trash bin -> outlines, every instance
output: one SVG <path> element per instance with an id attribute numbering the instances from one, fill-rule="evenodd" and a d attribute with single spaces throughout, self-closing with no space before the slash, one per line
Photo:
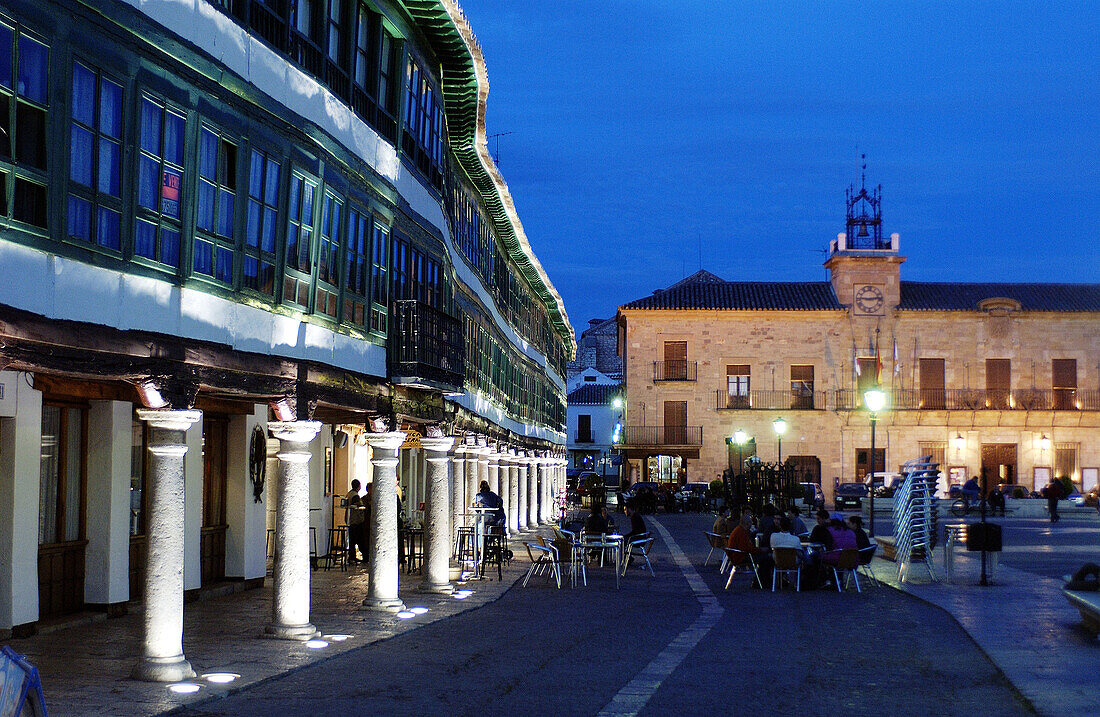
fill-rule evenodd
<path id="1" fill-rule="evenodd" d="M 998 552 L 1002 551 L 1002 525 L 994 523 L 972 523 L 967 526 L 967 534 L 966 543 L 967 551 L 975 551 Z"/>

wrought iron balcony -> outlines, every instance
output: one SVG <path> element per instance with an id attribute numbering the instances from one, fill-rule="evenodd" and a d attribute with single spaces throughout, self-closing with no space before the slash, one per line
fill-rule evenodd
<path id="1" fill-rule="evenodd" d="M 654 382 L 665 381 L 697 381 L 697 362 L 684 360 L 675 360 L 671 361 L 658 361 L 654 362 Z"/>
<path id="2" fill-rule="evenodd" d="M 702 446 L 702 426 L 626 426 L 623 430 L 623 444 L 631 446 Z"/>
<path id="3" fill-rule="evenodd" d="M 898 410 L 1100 410 L 1100 391 L 1073 389 L 896 389 L 889 392 L 888 409 Z M 844 389 L 830 393 L 830 408 L 837 410 L 861 410 L 863 400 L 862 393 L 856 390 Z"/>
<path id="4" fill-rule="evenodd" d="M 388 360 L 391 379 L 394 383 L 446 390 L 461 391 L 465 376 L 465 349 L 462 321 L 438 309 L 415 300 L 395 300 L 388 343 Z"/>
<path id="5" fill-rule="evenodd" d="M 594 442 L 592 431 L 576 431 L 574 434 L 574 443 L 581 444 L 589 444 Z"/>
<path id="6" fill-rule="evenodd" d="M 716 393 L 716 409 L 721 410 L 821 410 L 826 408 L 826 392 L 777 390 L 754 390 L 744 394 L 730 394 L 727 389 L 719 389 Z"/>

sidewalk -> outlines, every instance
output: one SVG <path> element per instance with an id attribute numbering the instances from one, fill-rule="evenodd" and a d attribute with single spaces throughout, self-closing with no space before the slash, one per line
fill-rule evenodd
<path id="1" fill-rule="evenodd" d="M 25 654 L 40 672 L 48 713 L 53 717 L 64 715 L 150 715 L 221 696 L 347 652 L 484 605 L 500 598 L 526 571 L 528 564 L 520 536 L 511 542 L 517 558 L 504 568 L 503 580 L 480 580 L 459 586 L 473 592 L 465 599 L 416 591 L 422 576 L 401 574 L 399 592 L 407 607 L 426 607 L 428 612 L 406 620 L 387 613 L 362 612 L 358 609 L 367 593 L 368 576 L 366 568 L 311 572 L 311 621 L 323 634 L 328 645 L 314 649 L 300 643 L 258 637 L 270 615 L 272 596 L 270 576 L 264 588 L 210 597 L 184 605 L 184 653 L 199 677 L 192 682 L 201 687 L 195 694 L 175 694 L 164 684 L 140 682 L 128 678 L 140 652 L 141 606 L 123 617 L 94 620 L 25 639 L 6 642 L 18 653 Z M 200 677 L 213 672 L 237 673 L 240 678 L 222 686 Z"/>
<path id="2" fill-rule="evenodd" d="M 882 582 L 942 608 L 952 615 L 1027 700 L 1043 715 L 1096 714 L 1100 709 L 1100 642 L 1080 628 L 1080 614 L 1063 598 L 1061 581 L 1042 577 L 999 564 L 992 585 L 984 587 L 977 585 L 980 575 L 980 555 L 959 550 L 955 555 L 954 582 L 930 582 L 924 568 L 918 564 L 910 568 L 910 578 L 916 582 L 897 583 L 895 563 L 876 558 L 874 565 L 876 575 Z M 944 580 L 941 548 L 936 548 L 935 563 L 939 577 Z"/>

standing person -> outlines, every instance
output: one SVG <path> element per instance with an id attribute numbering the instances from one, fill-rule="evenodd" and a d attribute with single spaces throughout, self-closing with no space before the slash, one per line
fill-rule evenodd
<path id="1" fill-rule="evenodd" d="M 365 527 L 366 510 L 359 492 L 361 485 L 359 479 L 352 479 L 350 489 L 345 498 L 345 521 L 348 527 L 347 558 L 348 562 L 361 562 L 356 556 L 356 548 L 358 548 L 364 562 L 367 557 L 367 551 L 364 527 Z"/>
<path id="2" fill-rule="evenodd" d="M 1043 496 L 1047 499 L 1049 518 L 1051 523 L 1057 522 L 1060 518 L 1058 511 L 1058 502 L 1063 496 L 1063 486 L 1060 480 L 1056 478 L 1052 478 L 1050 482 L 1042 491 Z"/>

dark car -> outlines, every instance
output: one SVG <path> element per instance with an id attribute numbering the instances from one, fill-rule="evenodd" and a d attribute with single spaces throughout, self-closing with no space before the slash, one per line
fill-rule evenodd
<path id="1" fill-rule="evenodd" d="M 808 511 L 812 512 L 825 507 L 825 498 L 820 486 L 816 483 L 808 482 L 800 483 L 802 491 L 802 497 L 801 495 L 802 504 Z"/>
<path id="2" fill-rule="evenodd" d="M 1006 498 L 1027 498 L 1038 497 L 1038 495 L 1023 485 L 1002 483 L 997 485 L 995 490 Z"/>
<path id="3" fill-rule="evenodd" d="M 623 494 L 623 500 L 626 501 L 634 500 L 640 513 L 652 513 L 656 510 L 658 490 L 658 484 L 655 482 L 638 482 L 631 485 Z"/>
<path id="4" fill-rule="evenodd" d="M 868 487 L 863 483 L 843 483 L 838 486 L 835 497 L 835 509 L 839 511 L 848 510 L 860 510 L 862 506 L 862 498 L 868 496 Z"/>
<path id="5" fill-rule="evenodd" d="M 705 509 L 707 505 L 706 495 L 709 488 L 708 483 L 698 482 L 689 482 L 682 486 L 674 495 L 676 509 L 685 512 L 693 511 L 697 512 Z"/>

